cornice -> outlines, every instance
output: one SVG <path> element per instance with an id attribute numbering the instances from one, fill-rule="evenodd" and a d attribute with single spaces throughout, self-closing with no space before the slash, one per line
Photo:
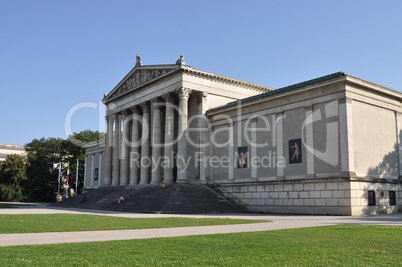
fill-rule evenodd
<path id="1" fill-rule="evenodd" d="M 204 78 L 208 78 L 215 81 L 223 83 L 232 84 L 230 85 L 245 87 L 245 88 L 261 92 L 266 92 L 271 91 L 276 89 L 244 81 L 216 74 L 192 68 L 193 67 L 187 68 L 184 65 L 183 72 L 190 75 L 199 77 Z"/>
<path id="2" fill-rule="evenodd" d="M 259 92 L 269 92 L 275 89 L 268 87 L 244 81 L 199 70 L 187 65 L 171 65 L 152 65 L 138 66 L 133 68 L 111 91 L 108 95 L 106 95 L 102 101 L 105 105 L 106 104 L 111 101 L 122 97 L 137 90 L 147 87 L 156 83 L 158 83 L 178 74 L 186 74 L 197 77 L 212 80 L 217 82 L 229 84 L 231 85 L 245 88 Z M 150 80 L 128 89 L 121 89 L 129 78 L 133 76 L 134 72 L 144 70 L 143 71 L 150 70 L 148 71 L 157 70 L 168 70 L 167 72 L 160 75 Z"/>

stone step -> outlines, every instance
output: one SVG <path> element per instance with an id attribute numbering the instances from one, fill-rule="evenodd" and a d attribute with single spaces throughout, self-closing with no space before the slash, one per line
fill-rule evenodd
<path id="1" fill-rule="evenodd" d="M 157 185 L 126 186 L 106 187 L 90 190 L 75 197 L 59 202 L 53 204 L 54 206 L 76 208 L 111 210 L 139 212 L 164 213 L 241 213 L 241 210 L 229 202 L 223 197 L 206 186 L 197 184 L 171 184 L 162 189 Z M 112 204 L 117 196 L 123 196 L 125 200 L 123 204 Z M 86 202 L 79 202 L 85 196 Z"/>

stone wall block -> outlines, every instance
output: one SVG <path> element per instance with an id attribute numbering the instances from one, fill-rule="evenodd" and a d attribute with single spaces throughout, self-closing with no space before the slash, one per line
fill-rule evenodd
<path id="1" fill-rule="evenodd" d="M 315 205 L 318 206 L 326 206 L 327 204 L 326 203 L 326 199 L 315 199 Z"/>
<path id="2" fill-rule="evenodd" d="M 341 190 L 335 190 L 337 191 L 332 191 L 332 196 L 335 198 L 344 198 L 345 196 L 345 191 Z"/>
<path id="3" fill-rule="evenodd" d="M 304 189 L 305 191 L 309 191 L 314 190 L 314 183 L 307 183 L 305 184 L 304 185 Z"/>
<path id="4" fill-rule="evenodd" d="M 314 199 L 304 199 L 304 205 L 307 206 L 314 206 L 315 204 L 315 203 Z"/>
<path id="5" fill-rule="evenodd" d="M 253 194 L 252 192 L 252 197 L 256 199 L 262 198 L 261 197 L 261 193 L 259 192 L 254 192 Z"/>
<path id="6" fill-rule="evenodd" d="M 297 206 L 303 206 L 304 204 L 304 203 L 303 199 L 294 199 L 294 205 Z"/>
<path id="7" fill-rule="evenodd" d="M 283 190 L 283 191 L 290 192 L 288 191 L 293 191 L 294 189 L 293 190 L 293 185 L 291 184 L 285 184 Z"/>
<path id="8" fill-rule="evenodd" d="M 338 188 L 338 183 L 326 183 L 326 190 L 337 190 Z"/>
<path id="9" fill-rule="evenodd" d="M 302 185 L 304 184 L 295 184 L 293 185 L 294 189 L 292 190 L 297 191 L 303 191 L 304 186 Z"/>
<path id="10" fill-rule="evenodd" d="M 276 185 L 275 184 L 274 189 L 275 192 L 284 191 L 283 189 L 284 189 L 283 185 Z"/>
<path id="11" fill-rule="evenodd" d="M 317 190 L 325 190 L 325 183 L 316 183 L 314 189 Z"/>
<path id="12" fill-rule="evenodd" d="M 264 192 L 265 190 L 264 186 L 257 186 L 256 191 L 259 192 Z"/>
<path id="13" fill-rule="evenodd" d="M 320 191 L 310 191 L 309 194 L 310 198 L 320 198 Z"/>
<path id="14" fill-rule="evenodd" d="M 338 206 L 339 204 L 339 203 L 338 199 L 334 198 L 329 198 L 331 199 L 326 199 L 327 203 L 327 206 Z"/>
<path id="15" fill-rule="evenodd" d="M 289 192 L 289 198 L 294 198 L 292 199 L 299 198 L 299 193 L 297 192 Z"/>
<path id="16" fill-rule="evenodd" d="M 270 192 L 270 198 L 279 198 L 279 193 L 277 192 Z"/>
<path id="17" fill-rule="evenodd" d="M 294 203 L 293 199 L 284 199 L 284 205 L 289 206 L 293 206 L 294 204 Z"/>
<path id="18" fill-rule="evenodd" d="M 279 194 L 279 198 L 286 199 L 288 198 L 288 192 L 278 192 Z"/>
<path id="19" fill-rule="evenodd" d="M 299 197 L 302 198 L 309 198 L 309 192 L 299 192 Z"/>
<path id="20" fill-rule="evenodd" d="M 321 198 L 332 198 L 332 192 L 330 191 L 321 191 Z"/>

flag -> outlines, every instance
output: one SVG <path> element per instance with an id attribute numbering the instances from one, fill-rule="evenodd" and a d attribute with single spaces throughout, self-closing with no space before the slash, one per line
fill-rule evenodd
<path id="1" fill-rule="evenodd" d="M 61 176 L 62 170 L 62 165 L 63 164 L 59 163 L 59 168 L 58 179 L 58 183 L 60 183 Z"/>
<path id="2" fill-rule="evenodd" d="M 78 194 L 78 173 L 79 165 L 79 161 L 77 158 L 76 171 L 76 194 Z"/>
<path id="3" fill-rule="evenodd" d="M 57 191 L 58 189 L 58 196 L 60 193 L 60 182 L 62 174 L 62 165 L 60 161 L 59 165 L 59 169 L 58 180 Z"/>
<path id="4" fill-rule="evenodd" d="M 66 181 L 68 184 L 70 177 L 70 164 L 68 163 L 67 173 L 66 177 Z"/>

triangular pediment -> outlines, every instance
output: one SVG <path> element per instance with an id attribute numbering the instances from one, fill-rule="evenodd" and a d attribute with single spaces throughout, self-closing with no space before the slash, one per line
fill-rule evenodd
<path id="1" fill-rule="evenodd" d="M 104 97 L 103 102 L 105 103 L 109 100 L 113 99 L 128 92 L 132 91 L 139 87 L 152 81 L 157 80 L 163 76 L 167 75 L 167 74 L 180 68 L 180 65 L 157 65 L 153 66 L 149 65 L 150 66 L 142 66 L 136 67 L 126 75 L 112 91 Z"/>

